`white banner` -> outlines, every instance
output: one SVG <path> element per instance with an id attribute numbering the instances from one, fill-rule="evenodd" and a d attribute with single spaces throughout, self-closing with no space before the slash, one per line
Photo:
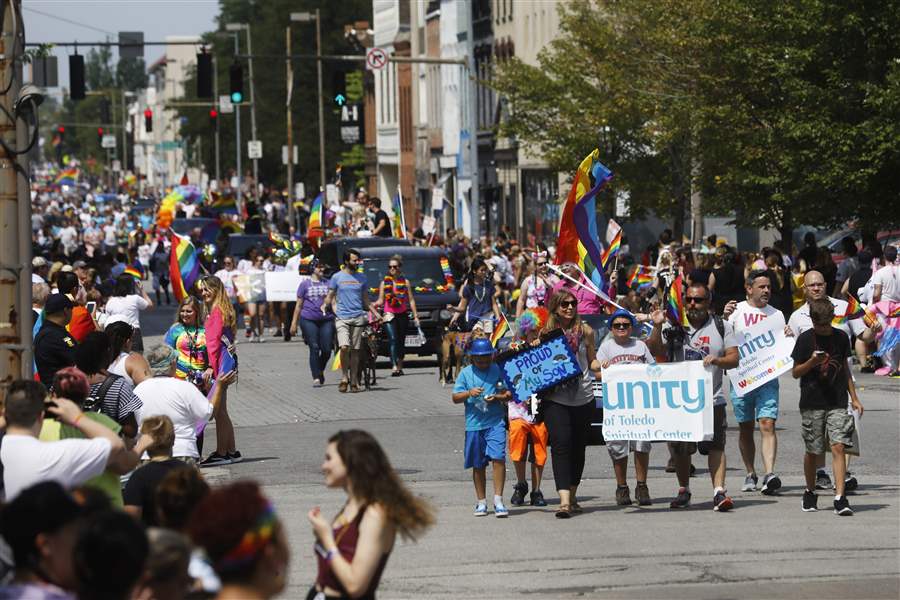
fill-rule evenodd
<path id="1" fill-rule="evenodd" d="M 733 388 L 739 395 L 743 395 L 776 378 L 793 367 L 793 360 L 791 356 L 796 338 L 785 336 L 782 323 L 784 319 L 763 319 L 748 329 L 736 334 L 740 356 L 740 364 L 728 372 Z"/>
<path id="2" fill-rule="evenodd" d="M 603 370 L 603 436 L 607 441 L 624 440 L 700 442 L 713 436 L 713 403 L 712 368 L 704 367 L 702 361 L 686 361 L 677 363 L 615 365 Z"/>
<path id="3" fill-rule="evenodd" d="M 295 301 L 297 297 L 297 290 L 300 284 L 303 279 L 308 279 L 308 276 L 301 276 L 298 272 L 291 270 L 285 270 L 287 271 L 265 272 L 265 296 L 268 301 L 279 302 L 277 301 L 290 302 Z"/>

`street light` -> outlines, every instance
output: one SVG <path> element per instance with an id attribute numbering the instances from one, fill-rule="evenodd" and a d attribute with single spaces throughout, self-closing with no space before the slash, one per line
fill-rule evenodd
<path id="1" fill-rule="evenodd" d="M 250 86 L 251 120 L 251 134 L 254 141 L 258 140 L 257 139 L 255 93 L 253 70 L 252 38 L 249 24 L 245 23 L 227 23 L 225 26 L 226 31 L 233 32 L 246 31 L 247 37 L 247 46 Z M 253 165 L 254 187 L 253 197 L 258 201 L 259 188 L 258 177 L 258 159 L 252 159 Z"/>
<path id="2" fill-rule="evenodd" d="M 326 184 L 325 165 L 324 109 L 323 104 L 321 44 L 320 21 L 320 10 L 316 9 L 314 13 L 306 12 L 290 13 L 290 20 L 294 22 L 306 23 L 314 20 L 316 24 L 316 47 L 317 69 L 318 109 L 319 131 L 319 160 L 321 188 L 323 192 Z"/>

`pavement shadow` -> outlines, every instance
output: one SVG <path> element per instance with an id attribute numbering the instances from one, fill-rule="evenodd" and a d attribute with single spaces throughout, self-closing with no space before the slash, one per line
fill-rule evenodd
<path id="1" fill-rule="evenodd" d="M 238 463 L 233 463 L 229 466 L 234 466 L 242 464 L 260 462 L 271 460 L 280 460 L 282 457 L 268 456 L 263 457 L 244 457 L 242 461 Z"/>
<path id="2" fill-rule="evenodd" d="M 860 512 L 876 511 L 886 509 L 884 508 L 894 507 L 894 505 L 886 504 L 859 504 L 855 503 L 850 506 L 855 513 Z"/>

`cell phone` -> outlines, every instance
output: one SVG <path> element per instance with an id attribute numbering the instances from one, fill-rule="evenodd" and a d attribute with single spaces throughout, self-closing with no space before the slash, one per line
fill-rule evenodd
<path id="1" fill-rule="evenodd" d="M 97 305 L 96 301 L 90 301 L 86 303 L 86 310 L 92 315 L 96 312 Z"/>

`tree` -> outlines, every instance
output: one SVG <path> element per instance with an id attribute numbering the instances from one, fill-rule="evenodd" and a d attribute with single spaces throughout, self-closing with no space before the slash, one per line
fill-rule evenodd
<path id="1" fill-rule="evenodd" d="M 116 67 L 116 77 L 117 87 L 129 91 L 136 91 L 147 86 L 147 75 L 145 62 L 143 58 L 120 58 Z"/>
<path id="2" fill-rule="evenodd" d="M 111 66 L 112 54 L 109 46 L 103 46 L 90 50 L 85 61 L 85 81 L 89 90 L 97 90 L 114 87 L 116 81 L 115 75 Z"/>

